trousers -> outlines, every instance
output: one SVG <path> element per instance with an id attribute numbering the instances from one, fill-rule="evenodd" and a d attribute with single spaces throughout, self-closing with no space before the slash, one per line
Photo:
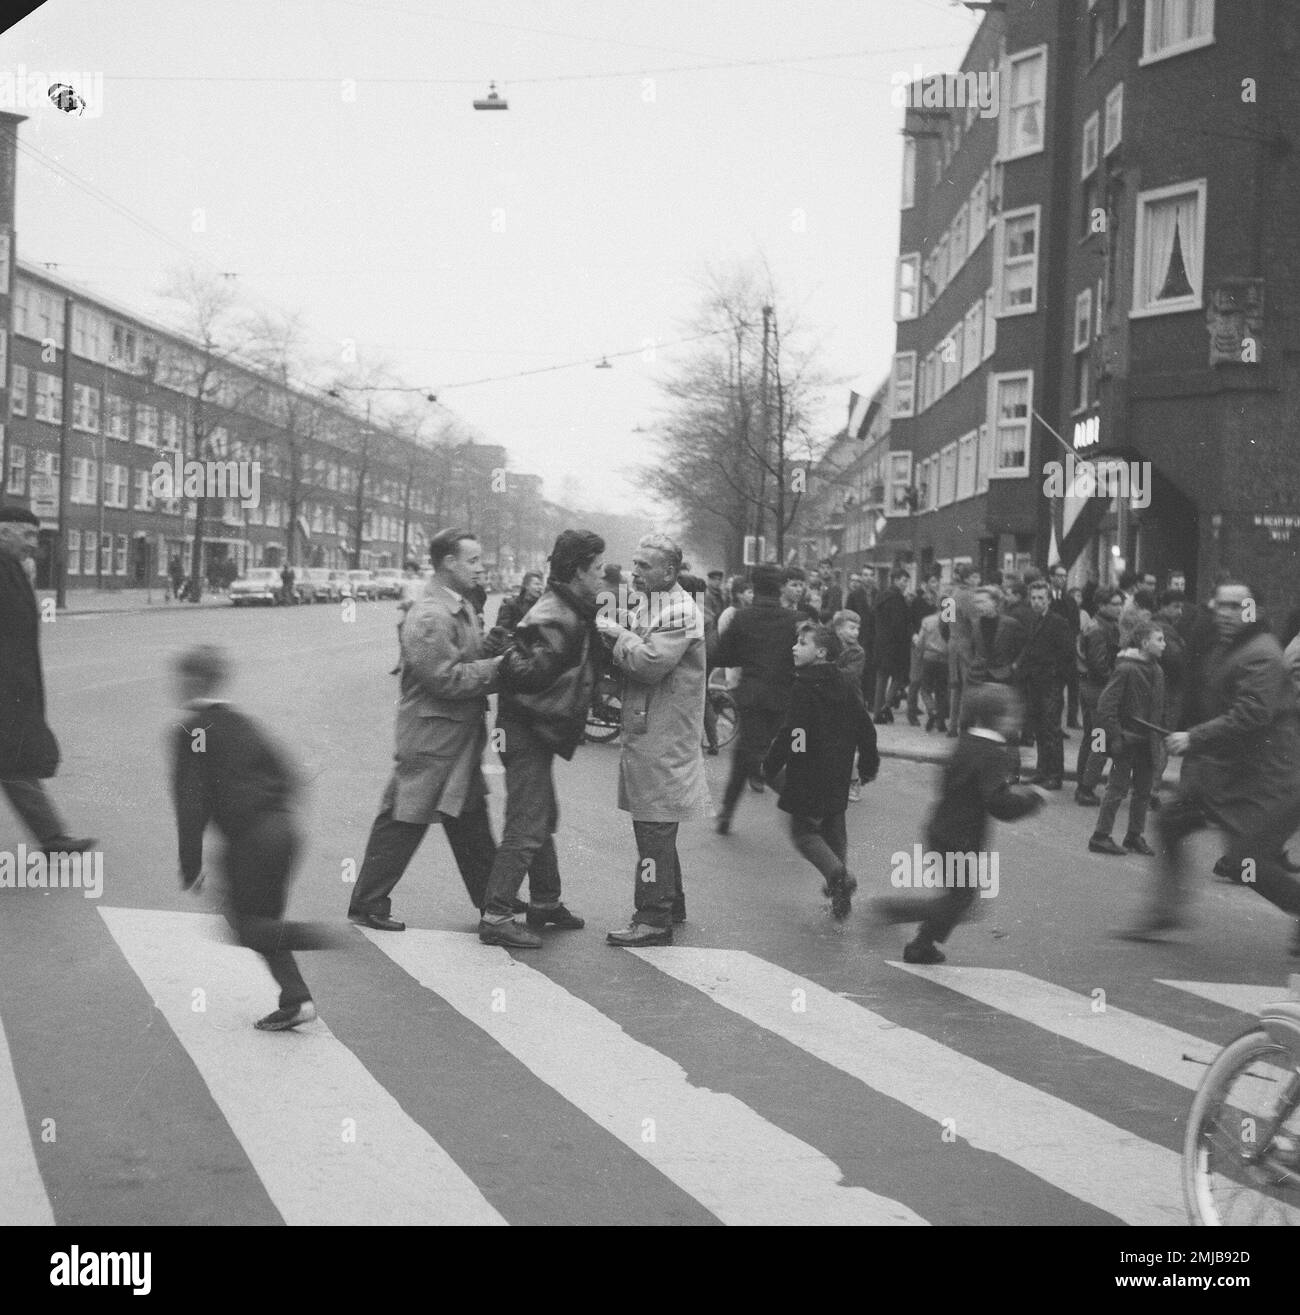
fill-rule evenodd
<path id="1" fill-rule="evenodd" d="M 791 838 L 798 852 L 818 870 L 828 883 L 838 882 L 846 873 L 847 843 L 845 811 L 841 811 L 820 818 L 791 814 L 789 820 Z"/>
<path id="2" fill-rule="evenodd" d="M 1107 787 L 1102 801 L 1095 832 L 1099 836 L 1110 836 L 1120 807 L 1131 786 L 1132 794 L 1130 800 L 1126 835 L 1135 837 L 1143 835 L 1150 802 L 1154 772 L 1154 762 L 1150 749 L 1143 747 L 1113 758 Z"/>
<path id="3" fill-rule="evenodd" d="M 675 914 L 684 920 L 685 906 L 680 863 L 677 847 L 678 823 L 634 821 L 633 825 L 638 857 L 634 897 L 634 924 L 670 929 Z"/>
<path id="4" fill-rule="evenodd" d="M 43 845 L 66 834 L 63 821 L 40 780 L 33 778 L 11 778 L 0 781 L 0 786 L 15 811 L 39 843 Z"/>
<path id="5" fill-rule="evenodd" d="M 553 778 L 554 753 L 528 726 L 517 722 L 498 721 L 498 729 L 503 731 L 505 747 L 500 754 L 505 769 L 506 799 L 504 828 L 487 881 L 483 912 L 486 917 L 509 918 L 525 875 L 529 874 L 532 903 L 552 905 L 561 899 L 561 882 L 553 836 L 558 824 L 558 805 Z"/>
<path id="6" fill-rule="evenodd" d="M 725 817 L 730 818 L 748 779 L 756 777 L 761 779 L 761 766 L 772 740 L 780 730 L 784 717 L 783 712 L 755 707 L 739 707 L 738 711 L 739 727 L 733 751 L 729 776 L 725 787 L 721 811 Z"/>

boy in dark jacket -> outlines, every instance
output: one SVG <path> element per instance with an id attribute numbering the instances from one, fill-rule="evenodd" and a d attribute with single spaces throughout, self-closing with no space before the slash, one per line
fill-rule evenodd
<path id="1" fill-rule="evenodd" d="M 1167 642 L 1160 626 L 1147 620 L 1136 625 L 1131 634 L 1131 646 L 1118 653 L 1113 674 L 1098 700 L 1095 723 L 1104 730 L 1112 768 L 1095 830 L 1088 843 L 1089 852 L 1123 856 L 1126 851 L 1151 856 L 1155 853 L 1143 836 L 1160 736 L 1141 722 L 1162 725 L 1165 712 L 1165 682 L 1160 663 Z M 1127 830 L 1122 847 L 1113 842 L 1111 832 L 1120 806 L 1132 786 Z"/>
<path id="2" fill-rule="evenodd" d="M 260 1030 L 287 1030 L 315 1019 L 316 1010 L 289 948 L 291 929 L 282 921 L 299 840 L 292 810 L 297 782 L 285 759 L 253 722 L 214 695 L 228 678 L 228 664 L 220 649 L 204 644 L 182 655 L 176 666 L 177 690 L 185 714 L 172 739 L 172 786 L 178 831 L 181 886 L 198 890 L 203 883 L 203 835 L 211 821 L 225 838 L 226 915 L 242 944 L 261 954 L 280 989 L 279 1008 L 254 1024 Z"/>
<path id="3" fill-rule="evenodd" d="M 983 854 L 985 848 L 989 815 L 1007 822 L 1036 812 L 1049 795 L 1038 785 L 1019 790 L 1009 785 L 1006 745 L 1019 728 L 1020 706 L 1014 690 L 999 683 L 971 684 L 962 700 L 962 734 L 942 772 L 940 793 L 926 828 L 926 849 L 945 860 L 947 855 Z M 878 898 L 872 901 L 873 918 L 879 923 L 920 923 L 916 936 L 904 949 L 904 961 L 915 964 L 942 964 L 946 957 L 938 948 L 958 923 L 967 917 L 980 888 L 968 885 L 944 888 L 937 896 L 903 896 Z"/>
<path id="4" fill-rule="evenodd" d="M 857 613 L 851 610 L 839 610 L 831 618 L 831 626 L 841 646 L 840 654 L 834 665 L 845 674 L 854 690 L 861 692 L 866 660 L 865 651 L 858 642 L 860 619 Z M 850 783 L 848 798 L 850 802 L 858 802 L 861 798 L 861 779 L 855 767 Z"/>
<path id="5" fill-rule="evenodd" d="M 874 780 L 880 766 L 875 733 L 870 714 L 847 677 L 834 664 L 840 655 L 840 644 L 832 628 L 806 623 L 799 628 L 793 648 L 795 679 L 789 711 L 764 760 L 764 773 L 770 782 L 785 768 L 785 780 L 779 791 L 778 808 L 790 815 L 790 832 L 796 848 L 824 876 L 823 894 L 831 896 L 833 917 L 843 920 L 851 910 L 851 896 L 858 884 L 846 870 L 847 843 L 845 819 L 855 751 L 862 780 Z"/>

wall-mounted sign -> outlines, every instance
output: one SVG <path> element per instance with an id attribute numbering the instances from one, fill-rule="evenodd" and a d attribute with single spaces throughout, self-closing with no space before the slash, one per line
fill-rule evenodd
<path id="1" fill-rule="evenodd" d="M 1300 527 L 1300 515 L 1279 514 L 1269 515 L 1254 515 L 1253 522 L 1255 527 L 1267 529 L 1270 541 L 1277 542 L 1290 542 L 1292 531 Z"/>
<path id="2" fill-rule="evenodd" d="M 1073 428 L 1072 443 L 1075 451 L 1083 451 L 1100 443 L 1100 419 L 1099 414 L 1077 420 Z"/>

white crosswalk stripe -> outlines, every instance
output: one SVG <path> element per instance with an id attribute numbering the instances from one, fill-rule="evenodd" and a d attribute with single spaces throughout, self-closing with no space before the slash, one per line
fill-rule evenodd
<path id="1" fill-rule="evenodd" d="M 508 1222 L 472 1179 L 482 1166 L 459 1148 L 460 1164 L 386 1089 L 384 1071 L 372 1072 L 322 1019 L 290 1035 L 259 1034 L 249 1023 L 269 1007 L 267 977 L 253 954 L 228 942 L 224 920 L 206 915 L 101 907 L 97 910 L 122 954 L 202 1080 L 274 1207 L 290 1224 L 502 1224 Z M 870 1190 L 870 1157 L 853 1160 L 854 1185 L 836 1160 L 725 1090 L 703 1088 L 674 1058 L 630 1036 L 618 1020 L 623 1006 L 597 1008 L 547 975 L 545 956 L 523 963 L 467 933 L 413 930 L 398 936 L 365 932 L 370 945 L 407 973 L 407 992 L 436 995 L 589 1121 L 592 1141 L 574 1153 L 598 1155 L 607 1134 L 726 1224 L 926 1224 L 914 1206 Z M 956 1138 L 1005 1162 L 1004 1173 L 1030 1173 L 1053 1189 L 1126 1223 L 1184 1224 L 1178 1154 L 1070 1103 L 747 951 L 680 947 L 630 952 L 659 972 L 936 1125 L 952 1120 Z M 893 966 L 1034 1028 L 1190 1090 L 1218 1050 L 1209 1040 L 1014 969 Z M 55 1223 L 59 1216 L 41 1177 L 44 1151 L 26 1117 L 4 1026 L 0 1022 L 0 1223 Z M 1285 986 L 1162 980 L 1163 985 L 1247 1014 L 1288 994 Z M 772 1073 L 809 1063 L 792 1052 Z M 1187 1114 L 1182 1106 L 1170 1113 L 1171 1129 Z"/>
<path id="2" fill-rule="evenodd" d="M 280 1214 L 291 1224 L 501 1224 L 505 1222 L 468 1177 L 321 1021 L 293 1035 L 257 1033 L 248 1022 L 266 1007 L 266 980 L 247 950 L 216 940 L 226 923 L 213 916 L 101 907 L 99 911 L 123 954 L 195 1064 Z"/>
<path id="3" fill-rule="evenodd" d="M 613 1020 L 502 950 L 482 946 L 473 934 L 409 930 L 399 937 L 368 932 L 373 943 L 418 981 L 480 1027 L 545 1082 L 728 1224 L 918 1224 L 926 1222 L 906 1206 L 858 1187 L 842 1186 L 840 1169 L 820 1152 L 765 1120 L 734 1097 L 694 1086 L 674 1061 L 633 1039 Z"/>
<path id="4" fill-rule="evenodd" d="M 1183 1224 L 1186 1220 L 1180 1192 L 1178 1155 L 892 1022 L 807 980 L 743 951 L 670 948 L 633 952 L 659 970 L 703 992 L 709 998 L 939 1123 L 953 1118 L 957 1135 L 978 1149 L 991 1151 L 1071 1194 L 1131 1224 Z M 791 1007 L 799 998 L 803 1009 Z"/>
<path id="5" fill-rule="evenodd" d="M 1198 1037 L 1113 1006 L 1101 998 L 1088 997 L 1017 971 L 944 965 L 921 968 L 899 962 L 891 965 L 939 984 L 1007 1014 L 1192 1090 L 1198 1086 L 1206 1064 L 1216 1055 L 1219 1047 Z"/>
<path id="6" fill-rule="evenodd" d="M 0 1226 L 29 1225 L 52 1225 L 55 1219 L 36 1160 L 25 1113 L 2 1021 L 0 1021 L 0 1163 L 3 1167 L 3 1186 L 0 1190 Z"/>

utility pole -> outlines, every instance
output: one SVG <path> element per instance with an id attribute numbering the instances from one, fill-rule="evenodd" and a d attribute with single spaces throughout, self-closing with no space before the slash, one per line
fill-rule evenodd
<path id="1" fill-rule="evenodd" d="M 73 309 L 73 299 L 67 296 L 64 300 L 64 325 L 61 382 L 62 395 L 59 446 L 59 472 L 57 483 L 58 515 L 57 541 L 54 548 L 56 576 L 56 609 L 65 609 L 66 602 L 66 514 L 68 467 L 68 441 L 72 399 L 71 368 L 71 344 Z M 96 548 L 97 564 L 101 557 L 101 546 L 97 538 Z"/>
<path id="2" fill-rule="evenodd" d="M 768 395 L 768 345 L 772 307 L 766 304 L 762 308 L 762 330 L 760 372 L 760 406 L 762 430 L 760 470 L 760 485 L 757 515 L 756 535 L 759 540 L 763 535 L 765 505 L 764 501 L 766 470 L 770 437 Z M 780 537 L 780 528 L 778 524 L 778 541 Z"/>

